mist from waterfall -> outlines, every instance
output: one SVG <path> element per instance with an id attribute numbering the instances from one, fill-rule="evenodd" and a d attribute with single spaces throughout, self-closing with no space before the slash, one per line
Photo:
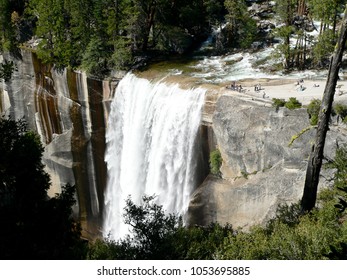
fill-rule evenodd
<path id="1" fill-rule="evenodd" d="M 188 207 L 190 196 L 196 185 L 199 145 L 198 133 L 200 124 L 202 107 L 204 102 L 205 90 L 200 88 L 188 90 L 181 89 L 178 85 L 168 84 L 159 82 L 153 83 L 145 79 L 139 78 L 132 74 L 128 74 L 119 82 L 111 107 L 106 135 L 107 148 L 105 158 L 108 170 L 108 182 L 105 194 L 105 210 L 103 236 L 116 240 L 128 234 L 128 228 L 123 222 L 125 202 L 129 195 L 134 202 L 138 204 L 144 195 L 156 195 L 156 203 L 163 205 L 165 212 L 184 215 Z"/>

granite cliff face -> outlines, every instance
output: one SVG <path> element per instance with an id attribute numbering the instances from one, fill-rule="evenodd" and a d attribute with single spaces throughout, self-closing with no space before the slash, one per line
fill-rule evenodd
<path id="1" fill-rule="evenodd" d="M 315 132 L 314 128 L 307 130 L 310 126 L 306 109 L 289 110 L 285 108 L 275 109 L 269 103 L 256 101 L 251 98 L 242 98 L 229 95 L 222 95 L 218 100 L 213 114 L 212 127 L 215 137 L 215 145 L 221 152 L 223 160 L 221 169 L 222 179 L 210 175 L 193 195 L 190 207 L 190 223 L 206 225 L 212 222 L 229 223 L 236 227 L 247 228 L 253 225 L 263 223 L 274 215 L 277 205 L 281 203 L 295 203 L 302 197 L 307 162 Z M 347 143 L 346 131 L 333 122 L 327 138 L 325 153 L 329 158 L 333 157 L 337 143 Z M 331 175 L 328 171 L 322 170 L 322 178 Z M 292 138 L 302 133 L 306 132 L 292 142 Z M 327 184 L 322 180 L 321 185 Z"/>
<path id="2" fill-rule="evenodd" d="M 50 196 L 60 192 L 60 186 L 69 183 L 77 186 L 77 203 L 75 211 L 80 218 L 85 236 L 90 237 L 98 235 L 102 217 L 104 189 L 106 185 L 107 172 L 104 160 L 105 144 L 105 126 L 108 112 L 109 102 L 112 98 L 111 94 L 117 81 L 100 81 L 87 78 L 84 73 L 77 73 L 66 69 L 61 72 L 54 70 L 51 66 L 42 64 L 33 53 L 24 50 L 22 61 L 16 61 L 17 68 L 11 81 L 0 88 L 0 112 L 15 119 L 23 118 L 27 121 L 29 128 L 38 132 L 45 147 L 43 159 L 52 181 L 52 187 L 49 191 Z"/>

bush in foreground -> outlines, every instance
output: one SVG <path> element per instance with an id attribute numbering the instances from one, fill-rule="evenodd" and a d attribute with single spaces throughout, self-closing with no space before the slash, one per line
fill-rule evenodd
<path id="1" fill-rule="evenodd" d="M 50 177 L 44 170 L 42 159 L 43 147 L 37 135 L 28 130 L 24 121 L 15 121 L 10 119 L 0 118 L 0 222 L 1 226 L 0 235 L 0 259 L 85 259 L 86 247 L 80 238 L 81 232 L 79 224 L 71 218 L 72 207 L 75 203 L 74 194 L 75 188 L 68 185 L 63 188 L 62 193 L 53 198 L 47 197 L 47 191 L 50 186 Z"/>

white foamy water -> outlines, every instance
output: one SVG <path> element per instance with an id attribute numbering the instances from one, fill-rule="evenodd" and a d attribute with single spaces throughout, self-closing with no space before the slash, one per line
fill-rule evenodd
<path id="1" fill-rule="evenodd" d="M 192 67 L 196 72 L 193 71 L 190 75 L 197 78 L 206 83 L 223 83 L 237 80 L 253 78 L 254 79 L 265 78 L 274 79 L 313 78 L 325 78 L 327 71 L 315 71 L 313 70 L 297 71 L 287 74 L 278 71 L 271 73 L 267 73 L 261 67 L 269 68 L 280 60 L 273 55 L 275 51 L 274 47 L 270 47 L 254 53 L 236 53 L 231 55 L 207 57 L 203 58 Z"/>
<path id="2" fill-rule="evenodd" d="M 169 213 L 184 215 L 188 207 L 190 195 L 195 187 L 195 183 L 197 160 L 197 135 L 201 118 L 201 112 L 204 100 L 204 89 L 183 90 L 176 85 L 167 85 L 163 83 L 152 83 L 145 79 L 138 78 L 132 74 L 127 74 L 118 85 L 115 96 L 112 102 L 106 135 L 107 148 L 105 158 L 108 170 L 108 183 L 105 195 L 105 213 L 103 235 L 112 239 L 119 239 L 128 233 L 128 228 L 123 222 L 123 209 L 125 205 L 125 201 L 130 194 L 134 203 L 140 203 L 143 195 L 156 195 L 156 203 L 160 204 Z"/>
<path id="3" fill-rule="evenodd" d="M 265 69 L 271 69 L 273 65 L 280 63 L 284 59 L 275 55 L 279 42 L 258 51 L 252 52 L 241 52 L 220 56 L 201 57 L 197 63 L 191 67 L 197 71 L 192 71 L 191 76 L 198 78 L 203 82 L 208 83 L 224 83 L 237 80 L 266 78 L 273 79 L 282 79 L 305 78 L 319 79 L 326 78 L 327 72 L 326 70 L 316 70 L 294 71 L 290 73 L 284 73 L 280 70 L 268 72 Z M 313 38 L 318 38 L 320 22 L 316 21 L 314 22 L 315 30 L 306 33 Z M 298 37 L 294 35 L 291 39 L 291 48 L 294 49 L 297 43 Z M 207 40 L 203 46 L 211 44 L 211 40 Z M 311 42 L 307 42 L 307 47 L 312 46 L 313 39 Z M 219 32 L 219 30 L 215 30 L 215 34 Z M 282 39 L 278 38 L 276 39 L 280 41 Z"/>

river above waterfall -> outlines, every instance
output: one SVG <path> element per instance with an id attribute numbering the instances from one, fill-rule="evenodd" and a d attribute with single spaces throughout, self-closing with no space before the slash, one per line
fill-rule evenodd
<path id="1" fill-rule="evenodd" d="M 182 85 L 186 82 L 193 84 L 208 84 L 223 85 L 228 84 L 233 81 L 239 81 L 253 79 L 278 79 L 282 80 L 305 79 L 321 80 L 326 78 L 327 74 L 327 70 L 320 70 L 310 69 L 312 70 L 286 72 L 282 70 L 280 65 L 282 60 L 281 57 L 275 56 L 275 46 L 251 52 L 239 52 L 226 55 L 216 56 L 193 56 L 188 58 L 177 60 L 169 60 L 152 64 L 140 75 L 150 79 L 163 79 L 167 78 L 182 81 Z M 341 70 L 342 75 L 343 77 L 343 70 Z"/>

